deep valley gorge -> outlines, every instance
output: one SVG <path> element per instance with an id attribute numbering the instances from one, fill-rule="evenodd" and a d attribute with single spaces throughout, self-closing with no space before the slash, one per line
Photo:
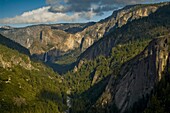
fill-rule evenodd
<path id="1" fill-rule="evenodd" d="M 113 11 L 112 15 L 97 22 L 77 23 L 45 24 L 41 24 L 17 28 L 8 26 L 4 26 L 0 28 L 0 113 L 169 113 L 170 109 L 169 104 L 170 106 L 170 2 L 160 2 L 162 3 L 144 4 L 128 5 L 120 9 Z"/>

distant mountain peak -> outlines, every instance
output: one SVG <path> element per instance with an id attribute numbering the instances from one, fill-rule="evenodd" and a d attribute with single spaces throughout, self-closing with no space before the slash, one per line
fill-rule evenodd
<path id="1" fill-rule="evenodd" d="M 9 26 L 1 26 L 0 29 L 2 29 L 9 30 L 14 28 L 10 26 Z"/>

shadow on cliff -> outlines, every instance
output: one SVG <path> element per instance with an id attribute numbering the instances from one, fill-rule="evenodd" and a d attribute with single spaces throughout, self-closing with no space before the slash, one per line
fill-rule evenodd
<path id="1" fill-rule="evenodd" d="M 77 112 L 79 113 L 96 112 L 95 109 L 92 108 L 93 106 L 102 94 L 104 91 L 111 76 L 112 75 L 109 75 L 103 79 L 99 82 L 90 87 L 89 89 L 84 92 L 80 94 L 75 94 L 71 97 L 73 98 L 72 107 L 70 111 L 72 113 Z"/>
<path id="2" fill-rule="evenodd" d="M 30 54 L 29 50 L 17 43 L 7 38 L 0 34 L 0 44 L 1 44 L 8 47 L 8 48 L 16 50 L 20 53 L 28 55 L 30 58 Z"/>

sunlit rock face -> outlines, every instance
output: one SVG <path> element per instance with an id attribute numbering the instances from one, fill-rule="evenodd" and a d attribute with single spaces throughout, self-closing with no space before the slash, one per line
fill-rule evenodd
<path id="1" fill-rule="evenodd" d="M 166 4 L 164 3 L 156 6 L 154 5 L 141 5 L 127 6 L 124 8 L 113 12 L 113 14 L 109 17 L 103 20 L 102 20 L 94 25 L 89 27 L 85 29 L 81 32 L 79 32 L 75 35 L 78 37 L 84 38 L 85 41 L 83 43 L 82 50 L 85 50 L 95 42 L 111 31 L 115 30 L 115 29 L 124 25 L 136 19 L 141 19 L 139 18 L 145 17 L 153 13 L 160 7 Z"/>
<path id="2" fill-rule="evenodd" d="M 115 30 L 115 29 L 124 25 L 133 20 L 148 16 L 149 15 L 154 12 L 160 7 L 166 4 L 164 3 L 156 5 L 139 5 L 127 6 L 124 8 L 113 12 L 113 14 L 109 17 L 96 23 L 78 24 L 66 24 L 43 25 L 32 26 L 23 28 L 19 28 L 3 29 L 1 27 L 0 33 L 8 38 L 9 38 L 29 49 L 31 54 L 33 55 L 34 54 L 42 56 L 43 55 L 47 52 L 53 50 L 53 53 L 57 52 L 61 54 L 52 54 L 56 56 L 52 56 L 50 57 L 55 57 L 60 56 L 75 50 L 76 49 L 80 49 L 80 50 L 79 54 L 84 51 L 89 47 L 95 42 L 111 31 Z"/>

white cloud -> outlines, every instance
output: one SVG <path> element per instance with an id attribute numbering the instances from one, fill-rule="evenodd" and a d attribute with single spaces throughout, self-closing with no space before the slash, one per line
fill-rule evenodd
<path id="1" fill-rule="evenodd" d="M 64 21 L 68 22 L 73 21 L 79 21 L 77 20 L 82 19 L 84 18 L 89 19 L 96 15 L 97 14 L 92 11 L 86 12 L 80 12 L 74 13 L 70 15 L 69 15 L 65 13 L 57 13 L 51 12 L 49 11 L 50 7 L 51 6 L 46 6 L 48 7 L 43 7 L 38 9 L 27 12 L 24 12 L 22 15 L 11 18 L 8 18 L 0 19 L 0 24 L 27 24 L 42 23 L 55 22 Z"/>

